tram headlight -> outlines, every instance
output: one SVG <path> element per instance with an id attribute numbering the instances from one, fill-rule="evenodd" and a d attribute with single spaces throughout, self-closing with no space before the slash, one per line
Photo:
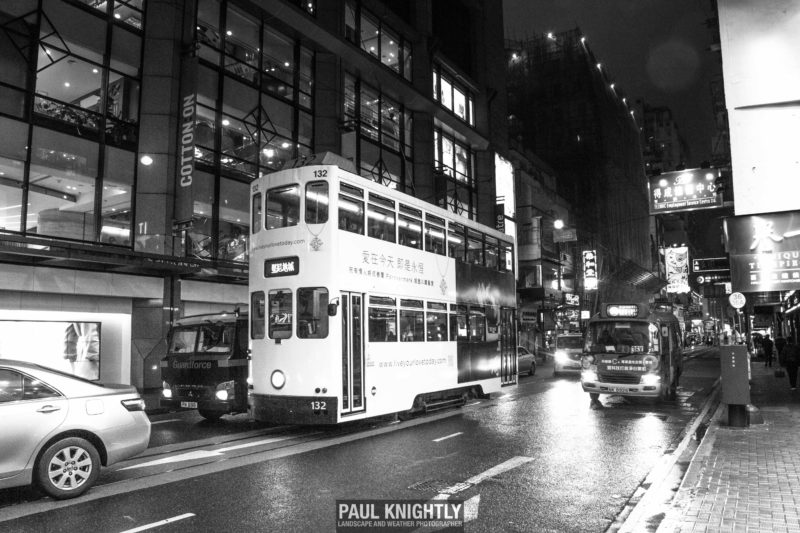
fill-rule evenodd
<path id="1" fill-rule="evenodd" d="M 648 372 L 652 372 L 658 369 L 659 365 L 659 357 L 652 355 L 646 355 L 642 360 L 644 364 L 645 368 Z"/>
<path id="2" fill-rule="evenodd" d="M 595 359 L 593 355 L 587 355 L 582 357 L 581 362 L 582 368 L 585 370 L 589 369 L 592 364 L 594 363 Z"/>
<path id="3" fill-rule="evenodd" d="M 566 351 L 562 350 L 557 350 L 554 354 L 554 356 L 555 362 L 561 364 L 561 363 L 565 363 L 568 359 L 568 357 Z"/>
<path id="4" fill-rule="evenodd" d="M 271 375 L 270 379 L 272 386 L 276 389 L 281 389 L 285 384 L 286 380 L 285 376 L 283 372 L 279 370 L 275 370 Z"/>
<path id="5" fill-rule="evenodd" d="M 162 381 L 162 396 L 166 399 L 171 399 L 172 397 L 172 391 L 170 385 L 170 384 L 165 381 Z"/>

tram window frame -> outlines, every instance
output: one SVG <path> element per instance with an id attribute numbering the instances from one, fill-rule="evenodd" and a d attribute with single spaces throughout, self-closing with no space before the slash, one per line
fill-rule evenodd
<path id="1" fill-rule="evenodd" d="M 396 231 L 397 225 L 396 214 L 394 210 L 387 209 L 371 202 L 367 204 L 367 236 L 380 240 L 393 243 L 396 243 Z M 376 216 L 369 216 L 374 214 Z"/>
<path id="2" fill-rule="evenodd" d="M 466 262 L 472 264 L 483 266 L 484 264 L 484 234 L 468 227 L 467 232 L 466 249 Z"/>
<path id="3" fill-rule="evenodd" d="M 401 308 L 399 312 L 401 337 L 400 338 L 401 342 L 423 342 L 425 339 L 425 318 L 423 309 L 403 309 Z"/>
<path id="4" fill-rule="evenodd" d="M 288 339 L 292 337 L 293 329 L 293 294 L 291 289 L 285 288 L 280 289 L 273 289 L 268 292 L 268 306 L 269 310 L 268 335 L 270 339 Z M 278 295 L 282 300 L 278 302 L 280 315 L 285 313 L 288 319 L 288 323 L 280 324 L 279 328 L 274 326 L 279 325 L 273 322 L 272 317 L 279 313 L 273 312 L 273 303 Z M 282 299 L 288 297 L 288 304 Z"/>
<path id="5" fill-rule="evenodd" d="M 427 222 L 425 224 L 425 233 L 424 237 L 425 243 L 425 250 L 429 252 L 444 256 L 447 256 L 446 237 L 447 233 L 444 225 L 440 226 Z"/>
<path id="6" fill-rule="evenodd" d="M 251 230 L 251 234 L 257 233 L 261 230 L 262 226 L 261 222 L 262 220 L 262 192 L 258 192 L 252 195 L 252 203 L 251 207 L 252 211 Z"/>
<path id="7" fill-rule="evenodd" d="M 484 237 L 484 263 L 487 268 L 494 270 L 500 271 L 499 262 L 500 264 L 500 253 L 499 242 L 497 238 L 486 235 Z"/>
<path id="8" fill-rule="evenodd" d="M 298 225 L 300 220 L 300 193 L 299 184 L 291 184 L 272 188 L 267 190 L 265 201 L 265 229 L 270 230 L 288 227 L 292 227 Z M 271 209 L 270 205 L 274 198 L 276 205 L 281 208 L 280 212 Z M 297 199 L 293 202 L 280 201 L 279 199 L 292 196 Z M 280 221 L 280 225 L 271 223 L 272 216 Z M 294 194 L 286 195 L 290 191 L 294 191 Z"/>
<path id="9" fill-rule="evenodd" d="M 353 233 L 364 235 L 364 218 L 366 213 L 364 203 L 364 201 L 339 193 L 338 209 L 339 229 Z M 343 204 L 353 205 L 353 209 L 343 209 Z"/>
<path id="10" fill-rule="evenodd" d="M 423 249 L 423 224 L 421 219 L 414 218 L 401 214 L 398 217 L 397 231 L 398 235 L 398 242 L 400 245 L 419 250 Z M 418 230 L 414 230 L 415 226 Z"/>
<path id="11" fill-rule="evenodd" d="M 476 307 L 470 306 L 468 313 L 468 320 L 469 342 L 485 342 L 487 335 L 487 319 L 485 307 Z"/>
<path id="12" fill-rule="evenodd" d="M 447 304 L 438 302 L 428 302 L 425 320 L 426 330 L 426 340 L 430 342 L 443 342 L 448 340 L 448 321 Z"/>
<path id="13" fill-rule="evenodd" d="M 514 244 L 506 241 L 500 240 L 500 255 L 499 270 L 503 272 L 514 272 Z"/>
<path id="14" fill-rule="evenodd" d="M 327 222 L 329 217 L 329 206 L 330 202 L 329 185 L 328 181 L 311 181 L 306 184 L 305 195 L 305 222 L 308 224 L 323 224 Z M 312 199 L 311 196 L 318 196 L 318 199 Z M 311 190 L 315 187 L 321 188 L 319 190 Z"/>
<path id="15" fill-rule="evenodd" d="M 459 223 L 448 223 L 447 236 L 447 255 L 461 261 L 465 261 L 466 253 L 466 234 L 465 227 Z"/>
<path id="16" fill-rule="evenodd" d="M 254 291 L 251 295 L 250 326 L 250 332 L 251 339 L 264 339 L 266 332 L 266 318 L 265 291 Z"/>
<path id="17" fill-rule="evenodd" d="M 465 342 L 469 340 L 468 310 L 466 305 L 451 304 L 449 317 L 450 327 L 450 340 Z M 463 328 L 459 328 L 459 325 L 463 325 Z M 464 334 L 460 334 L 463 329 Z"/>
<path id="18" fill-rule="evenodd" d="M 368 328 L 369 342 L 395 342 L 398 340 L 397 331 L 397 310 L 395 298 L 375 296 L 370 296 L 368 308 Z M 378 323 L 383 323 L 385 327 L 377 327 Z"/>
<path id="19" fill-rule="evenodd" d="M 305 339 L 323 339 L 328 337 L 329 331 L 329 316 L 327 312 L 329 300 L 329 290 L 325 287 L 302 287 L 297 289 L 297 324 L 296 333 L 298 338 Z M 305 302 L 309 302 L 309 298 L 312 306 L 309 311 L 307 306 L 301 312 L 301 305 Z M 305 295 L 310 292 L 310 296 Z"/>

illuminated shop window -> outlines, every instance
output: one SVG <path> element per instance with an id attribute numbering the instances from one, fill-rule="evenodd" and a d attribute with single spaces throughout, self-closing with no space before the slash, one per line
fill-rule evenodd
<path id="1" fill-rule="evenodd" d="M 360 2 L 353 0 L 347 0 L 345 7 L 345 36 L 347 40 L 357 45 L 366 53 L 378 60 L 385 66 L 410 81 L 411 79 L 412 59 L 411 46 L 399 33 L 395 31 L 378 18 L 362 7 Z"/>
<path id="2" fill-rule="evenodd" d="M 467 87 L 454 81 L 454 76 L 451 75 L 438 64 L 434 66 L 433 77 L 433 98 L 440 103 L 440 105 L 451 112 L 460 119 L 471 126 L 475 126 L 474 107 L 474 97 Z"/>

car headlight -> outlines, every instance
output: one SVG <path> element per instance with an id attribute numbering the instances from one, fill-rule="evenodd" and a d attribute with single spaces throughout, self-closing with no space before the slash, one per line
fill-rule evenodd
<path id="1" fill-rule="evenodd" d="M 582 371 L 581 378 L 583 382 L 594 382 L 598 381 L 597 373 L 593 370 L 586 369 Z"/>
<path id="2" fill-rule="evenodd" d="M 581 362 L 583 368 L 588 370 L 590 366 L 594 363 L 595 359 L 593 355 L 587 355 L 582 357 Z"/>
<path id="3" fill-rule="evenodd" d="M 285 376 L 283 372 L 279 370 L 275 370 L 271 375 L 270 379 L 272 386 L 276 389 L 281 389 L 285 384 L 286 380 Z"/>
<path id="4" fill-rule="evenodd" d="M 644 374 L 641 379 L 641 384 L 652 386 L 657 385 L 660 381 L 660 376 L 656 374 Z"/>
<path id="5" fill-rule="evenodd" d="M 562 350 L 557 350 L 554 355 L 555 362 L 562 363 L 567 362 L 568 358 L 566 351 Z"/>
<path id="6" fill-rule="evenodd" d="M 170 384 L 165 381 L 162 381 L 162 396 L 166 399 L 171 399 L 172 397 L 172 392 Z"/>

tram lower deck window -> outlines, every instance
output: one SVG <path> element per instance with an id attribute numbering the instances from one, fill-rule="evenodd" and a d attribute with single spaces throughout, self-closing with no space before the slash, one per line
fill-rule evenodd
<path id="1" fill-rule="evenodd" d="M 292 335 L 292 292 L 288 289 L 269 290 L 269 330 L 268 328 L 269 337 L 273 339 L 289 339 Z"/>
<path id="2" fill-rule="evenodd" d="M 329 328 L 327 309 L 329 299 L 327 288 L 316 287 L 314 288 L 301 288 L 297 290 L 297 305 L 298 309 L 297 320 L 297 336 L 300 338 L 327 338 Z"/>

